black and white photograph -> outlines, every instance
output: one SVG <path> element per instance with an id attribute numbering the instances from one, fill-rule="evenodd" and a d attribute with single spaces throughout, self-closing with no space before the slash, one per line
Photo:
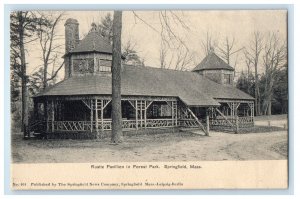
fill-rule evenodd
<path id="1" fill-rule="evenodd" d="M 288 165 L 288 66 L 288 10 L 272 10 L 110 10 L 82 10 L 70 11 L 16 10 L 10 12 L 10 46 L 11 164 L 86 163 L 120 164 L 133 162 L 141 164 L 147 162 L 171 164 L 175 162 L 221 162 L 234 161 L 238 162 L 255 161 L 284 160 Z"/>

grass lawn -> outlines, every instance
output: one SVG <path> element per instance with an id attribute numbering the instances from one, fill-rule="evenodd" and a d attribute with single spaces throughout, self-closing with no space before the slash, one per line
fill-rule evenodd
<path id="1" fill-rule="evenodd" d="M 288 116 L 287 114 L 283 114 L 279 115 L 275 115 L 265 116 L 266 115 L 262 116 L 257 116 L 254 118 L 256 122 L 257 121 L 268 121 L 268 120 L 272 121 L 283 120 L 287 120 Z"/>

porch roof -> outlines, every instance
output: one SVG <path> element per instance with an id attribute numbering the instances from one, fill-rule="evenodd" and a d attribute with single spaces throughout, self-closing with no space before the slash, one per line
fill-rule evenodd
<path id="1" fill-rule="evenodd" d="M 179 71 L 148 67 L 140 67 L 125 65 L 122 68 L 122 79 L 121 94 L 125 96 L 145 96 L 168 97 L 178 97 L 189 106 L 216 106 L 221 105 L 215 100 L 216 98 L 229 99 L 254 100 L 251 96 L 231 86 L 224 86 L 214 82 L 196 73 L 187 71 Z M 35 97 L 48 96 L 89 95 L 111 95 L 111 75 L 99 75 L 73 76 L 58 83 L 52 87 L 36 95 Z"/>

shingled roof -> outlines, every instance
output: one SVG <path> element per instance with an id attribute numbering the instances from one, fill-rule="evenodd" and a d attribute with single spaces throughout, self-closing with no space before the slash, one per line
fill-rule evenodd
<path id="1" fill-rule="evenodd" d="M 85 38 L 81 40 L 77 46 L 68 53 L 73 53 L 92 52 L 98 52 L 111 54 L 112 52 L 112 47 L 108 40 L 101 36 L 100 35 L 97 31 L 90 31 L 86 36 Z"/>
<path id="2" fill-rule="evenodd" d="M 229 65 L 225 62 L 213 52 L 210 52 L 192 71 L 210 70 L 221 69 L 229 70 L 233 71 L 235 69 Z"/>
<path id="3" fill-rule="evenodd" d="M 217 106 L 220 104 L 214 99 L 218 98 L 225 99 L 233 99 L 254 100 L 251 96 L 233 87 L 220 85 L 196 73 L 185 71 L 179 71 L 146 67 L 140 67 L 125 65 L 122 69 L 122 81 L 121 94 L 124 96 L 144 96 L 167 97 L 179 97 L 183 102 L 189 106 Z M 74 76 L 62 81 L 51 88 L 35 96 L 36 97 L 46 96 L 91 95 L 111 95 L 111 76 L 105 75 L 88 75 L 86 76 Z"/>

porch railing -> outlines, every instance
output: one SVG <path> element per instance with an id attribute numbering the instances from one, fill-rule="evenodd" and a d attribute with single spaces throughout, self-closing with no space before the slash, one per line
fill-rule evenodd
<path id="1" fill-rule="evenodd" d="M 91 122 L 87 121 L 56 121 L 52 122 L 49 122 L 48 121 L 49 129 L 52 130 L 52 124 L 53 122 L 53 130 L 56 131 L 77 131 L 75 132 L 84 131 L 90 131 L 91 129 Z M 93 124 L 94 126 L 94 121 Z"/>
<path id="2" fill-rule="evenodd" d="M 152 128 L 173 127 L 176 125 L 174 120 L 170 119 L 147 119 L 146 126 L 146 128 Z"/>
<path id="3" fill-rule="evenodd" d="M 142 120 L 131 120 L 123 119 L 122 124 L 122 128 L 125 130 L 132 130 L 146 128 L 170 128 L 178 126 L 178 127 L 199 128 L 197 122 L 193 119 L 178 119 L 177 122 L 171 119 L 167 118 L 160 119 L 152 119 Z M 91 125 L 94 131 L 96 128 L 96 121 L 90 122 L 92 121 L 48 121 L 48 125 L 45 121 L 39 121 L 34 124 L 34 128 L 31 129 L 44 131 L 48 128 L 49 132 L 53 131 L 54 132 L 82 132 L 91 131 Z M 236 118 L 228 117 L 226 122 L 225 118 L 210 119 L 210 126 L 213 130 L 215 128 L 218 129 L 232 129 L 236 128 Z M 238 122 L 239 128 L 248 128 L 254 126 L 254 122 L 252 117 L 239 117 Z M 111 119 L 104 119 L 103 122 L 100 119 L 98 122 L 98 129 L 99 131 L 103 130 L 106 131 L 112 129 L 112 123 Z M 232 126 L 227 122 L 229 121 L 235 126 Z M 206 123 L 206 121 L 204 120 L 201 122 Z"/>
<path id="4" fill-rule="evenodd" d="M 199 128 L 199 126 L 197 122 L 193 119 L 180 119 L 178 125 L 181 127 L 195 128 Z M 205 123 L 206 121 L 201 120 L 201 123 Z"/>
<path id="5" fill-rule="evenodd" d="M 76 132 L 85 131 L 91 131 L 91 125 L 95 131 L 96 127 L 96 121 L 91 122 L 89 121 L 48 121 L 48 130 L 51 131 L 57 132 L 64 131 Z M 122 128 L 125 130 L 131 130 L 143 128 L 163 128 L 174 127 L 176 122 L 171 120 L 173 119 L 147 119 L 145 123 L 145 120 L 123 120 L 122 123 Z M 110 120 L 103 120 L 103 123 L 100 119 L 98 122 L 98 130 L 104 130 L 104 131 L 113 129 L 112 128 L 112 121 Z M 46 121 L 44 124 L 47 125 Z"/>
<path id="6" fill-rule="evenodd" d="M 228 128 L 236 128 L 236 124 L 237 122 L 235 117 L 228 117 L 225 119 L 221 117 L 216 118 L 218 119 L 210 119 L 210 125 L 213 129 L 213 127 Z M 238 117 L 238 127 L 241 128 L 245 128 L 252 127 L 254 126 L 254 122 L 252 117 Z M 232 123 L 234 126 L 231 125 L 228 121 Z"/>
<path id="7" fill-rule="evenodd" d="M 252 127 L 254 126 L 254 122 L 253 117 L 239 117 L 238 119 L 238 123 L 240 128 L 247 128 Z"/>

